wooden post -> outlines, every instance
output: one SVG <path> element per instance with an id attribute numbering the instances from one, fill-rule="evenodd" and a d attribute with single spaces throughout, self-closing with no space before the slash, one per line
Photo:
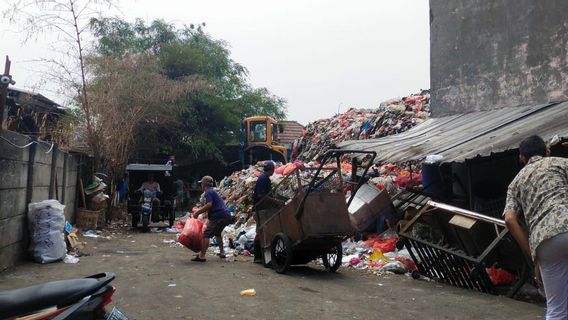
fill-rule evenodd
<path id="1" fill-rule="evenodd" d="M 81 195 L 83 206 L 84 209 L 87 209 L 86 198 L 83 183 L 81 178 L 79 178 L 80 189 Z"/>
<path id="2" fill-rule="evenodd" d="M 34 168 L 36 152 L 37 147 L 37 143 L 33 143 L 29 148 L 29 155 L 27 165 L 27 171 L 26 194 L 26 217 L 29 209 L 29 205 L 33 199 L 34 189 Z M 29 233 L 24 231 L 24 246 L 27 247 L 29 243 Z M 27 217 L 24 221 L 24 230 L 28 231 L 29 223 Z M 33 141 L 36 141 L 36 138 L 32 138 Z"/>
<path id="3" fill-rule="evenodd" d="M 0 130 L 2 130 L 5 128 L 4 123 L 4 116 L 6 101 L 7 100 L 8 88 L 9 83 L 2 83 L 2 87 L 0 103 Z M 6 56 L 5 69 L 3 76 L 7 76 L 9 77 L 11 62 L 8 56 Z"/>
<path id="4" fill-rule="evenodd" d="M 65 204 L 66 198 L 67 180 L 68 160 L 69 154 L 65 153 L 63 153 L 63 169 L 62 186 L 61 203 L 64 204 Z"/>
<path id="5" fill-rule="evenodd" d="M 58 150 L 55 145 L 52 149 L 52 155 L 50 175 L 49 197 L 49 199 L 54 199 L 55 193 L 56 184 L 55 182 L 57 177 L 56 176 L 57 156 L 57 150 Z"/>

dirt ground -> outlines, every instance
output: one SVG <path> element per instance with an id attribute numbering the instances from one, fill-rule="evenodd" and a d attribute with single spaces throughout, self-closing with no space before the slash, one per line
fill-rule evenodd
<path id="1" fill-rule="evenodd" d="M 414 280 L 408 276 L 390 275 L 375 275 L 359 271 L 342 268 L 335 274 L 326 273 L 323 268 L 315 265 L 294 268 L 285 275 L 280 275 L 257 264 L 253 264 L 248 257 L 239 256 L 233 261 L 222 260 L 211 255 L 205 263 L 189 261 L 193 255 L 188 249 L 173 246 L 163 241 L 175 239 L 173 234 L 126 232 L 111 239 L 99 238 L 80 238 L 88 243 L 84 251 L 91 255 L 82 257 L 78 264 L 55 263 L 46 265 L 27 263 L 10 270 L 0 273 L 0 291 L 56 280 L 85 276 L 105 271 L 116 273 L 114 303 L 132 319 L 380 319 L 542 319 L 544 312 L 542 307 L 506 298 L 473 292 L 424 280 Z M 254 288 L 258 295 L 251 297 L 241 297 L 239 291 Z"/>

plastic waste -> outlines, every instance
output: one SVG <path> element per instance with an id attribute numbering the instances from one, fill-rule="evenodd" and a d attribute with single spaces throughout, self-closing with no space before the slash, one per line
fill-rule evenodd
<path id="1" fill-rule="evenodd" d="M 200 219 L 190 218 L 186 222 L 184 228 L 178 238 L 178 242 L 195 252 L 201 251 L 203 244 L 203 223 Z"/>
<path id="2" fill-rule="evenodd" d="M 66 254 L 64 259 L 63 260 L 64 263 L 73 264 L 79 263 L 80 259 L 72 255 Z"/>
<path id="3" fill-rule="evenodd" d="M 380 250 L 376 250 L 369 256 L 369 260 L 373 261 L 375 262 L 380 260 L 381 261 L 389 261 L 389 257 L 388 259 Z"/>
<path id="4" fill-rule="evenodd" d="M 380 250 L 383 253 L 387 253 L 395 251 L 396 242 L 399 241 L 397 237 L 388 238 L 386 239 L 382 239 L 378 237 L 372 237 L 365 241 L 365 245 L 376 250 Z"/>
<path id="5" fill-rule="evenodd" d="M 254 288 L 250 289 L 247 289 L 240 292 L 240 295 L 243 296 L 256 296 L 256 292 Z"/>
<path id="6" fill-rule="evenodd" d="M 169 227 L 165 229 L 164 228 L 165 232 L 170 233 L 178 233 L 179 231 L 178 229 L 174 227 L 170 228 Z"/>
<path id="7" fill-rule="evenodd" d="M 352 266 L 357 266 L 361 261 L 360 257 L 356 256 L 357 257 L 354 257 L 349 260 L 349 264 Z"/>
<path id="8" fill-rule="evenodd" d="M 443 157 L 444 156 L 440 155 L 432 154 L 434 155 L 430 155 L 426 156 L 425 160 L 424 162 L 428 164 L 432 164 L 441 162 L 443 161 Z"/>
<path id="9" fill-rule="evenodd" d="M 95 231 L 91 230 L 88 230 L 84 232 L 83 235 L 85 237 L 98 238 L 99 236 Z"/>
<path id="10" fill-rule="evenodd" d="M 416 271 L 417 269 L 416 265 L 412 259 L 407 258 L 403 256 L 396 256 L 395 259 L 396 261 L 400 262 L 405 265 L 406 268 L 411 271 Z"/>
<path id="11" fill-rule="evenodd" d="M 63 259 L 66 255 L 67 251 L 64 235 L 65 221 L 64 210 L 65 206 L 61 204 L 56 200 L 46 200 L 35 203 L 30 203 L 28 207 L 28 214 L 29 228 L 31 240 L 29 250 L 36 262 L 43 263 L 49 263 Z"/>
<path id="12" fill-rule="evenodd" d="M 514 281 L 514 277 L 512 274 L 505 270 L 501 268 L 497 268 L 493 266 L 489 268 L 486 268 L 486 272 L 487 272 L 493 285 L 497 286 L 502 285 L 511 285 Z"/>
<path id="13" fill-rule="evenodd" d="M 384 271 L 389 271 L 398 274 L 403 274 L 407 272 L 408 270 L 405 265 L 401 262 L 397 261 L 393 261 L 395 262 L 390 262 L 384 265 L 382 269 Z"/>

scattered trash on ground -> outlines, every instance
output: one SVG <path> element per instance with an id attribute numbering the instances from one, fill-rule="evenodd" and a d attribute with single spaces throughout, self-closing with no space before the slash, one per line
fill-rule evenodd
<path id="1" fill-rule="evenodd" d="M 64 263 L 73 264 L 79 263 L 80 259 L 72 255 L 68 254 L 66 254 L 65 258 L 63 260 Z"/>
<path id="2" fill-rule="evenodd" d="M 99 238 L 101 236 L 97 234 L 96 231 L 90 230 L 88 230 L 82 233 L 84 234 L 81 234 L 85 237 L 95 238 Z"/>
<path id="3" fill-rule="evenodd" d="M 254 288 L 252 289 L 247 289 L 240 292 L 240 295 L 243 296 L 256 296 L 256 292 Z"/>

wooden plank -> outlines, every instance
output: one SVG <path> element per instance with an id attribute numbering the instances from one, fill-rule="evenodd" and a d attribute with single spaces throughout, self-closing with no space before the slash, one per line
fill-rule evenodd
<path id="1" fill-rule="evenodd" d="M 469 230 L 475 225 L 477 221 L 471 218 L 459 215 L 453 215 L 449 222 L 450 224 Z"/>

